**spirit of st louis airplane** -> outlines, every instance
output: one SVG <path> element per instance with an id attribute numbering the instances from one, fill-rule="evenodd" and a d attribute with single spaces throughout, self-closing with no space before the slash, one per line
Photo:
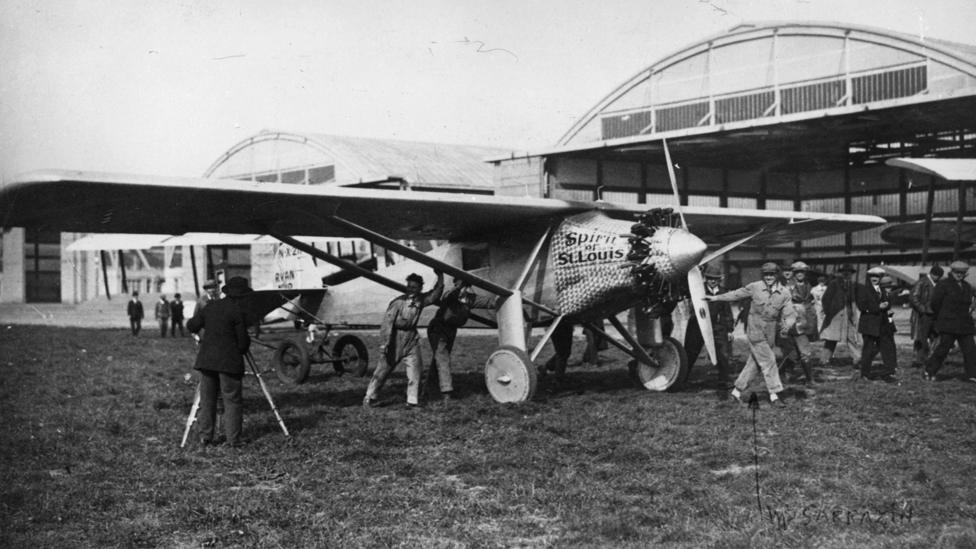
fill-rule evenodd
<path id="1" fill-rule="evenodd" d="M 191 232 L 265 234 L 361 277 L 400 291 L 403 284 L 303 243 L 298 237 L 359 237 L 501 298 L 496 315 L 499 347 L 486 359 L 485 378 L 490 395 L 499 402 L 521 402 L 533 398 L 538 375 L 533 363 L 556 329 L 574 322 L 588 325 L 631 356 L 631 370 L 642 386 L 655 391 L 667 390 L 683 379 L 689 365 L 680 342 L 662 335 L 660 318 L 683 299 L 690 298 L 713 363 L 714 349 L 699 266 L 742 244 L 776 244 L 871 228 L 884 223 L 883 218 L 867 215 L 676 206 L 676 210 L 647 209 L 647 205 L 625 205 L 540 198 L 477 195 L 247 182 L 221 179 L 180 178 L 69 171 L 38 171 L 23 175 L 0 189 L 0 224 L 4 227 L 35 227 L 93 233 L 180 234 Z M 347 311 L 327 291 L 316 317 L 327 323 L 340 324 Z M 426 255 L 401 242 L 439 239 L 449 242 Z M 549 326 L 533 349 L 527 347 L 526 326 Z M 635 311 L 636 334 L 631 334 L 616 317 L 630 308 Z M 599 330 L 597 322 L 607 319 L 627 343 L 620 342 Z M 487 259 L 471 265 L 471 256 Z"/>

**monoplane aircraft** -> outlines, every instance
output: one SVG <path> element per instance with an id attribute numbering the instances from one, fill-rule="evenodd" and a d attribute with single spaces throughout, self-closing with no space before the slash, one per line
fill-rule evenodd
<path id="1" fill-rule="evenodd" d="M 742 244 L 775 244 L 870 228 L 885 222 L 877 216 L 824 213 L 696 207 L 647 210 L 648 206 L 524 197 L 475 195 L 264 183 L 218 179 L 178 178 L 69 171 L 39 171 L 21 176 L 0 189 L 0 223 L 5 227 L 40 227 L 79 232 L 173 234 L 192 232 L 266 234 L 361 277 L 396 290 L 404 290 L 402 283 L 302 243 L 296 236 L 359 237 L 433 269 L 462 279 L 502 299 L 495 316 L 499 346 L 486 360 L 485 377 L 489 393 L 499 402 L 520 402 L 532 398 L 538 381 L 534 361 L 560 323 L 583 323 L 606 336 L 594 322 L 607 319 L 627 343 L 606 338 L 632 356 L 631 371 L 645 388 L 658 391 L 670 389 L 684 377 L 688 361 L 678 340 L 662 336 L 660 318 L 682 300 L 690 297 L 711 357 L 714 352 L 699 266 Z M 449 242 L 426 255 L 401 241 L 440 240 Z M 326 321 L 348 307 L 335 307 L 331 290 L 322 301 L 320 315 Z M 548 326 L 544 336 L 531 350 L 527 348 L 526 326 Z M 632 335 L 617 319 L 618 313 L 634 308 L 638 333 Z"/>

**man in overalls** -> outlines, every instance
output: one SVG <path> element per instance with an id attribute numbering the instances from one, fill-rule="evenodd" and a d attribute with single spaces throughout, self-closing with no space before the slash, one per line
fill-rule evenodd
<path id="1" fill-rule="evenodd" d="M 411 407 L 419 406 L 419 392 L 423 362 L 420 347 L 420 339 L 416 328 L 423 308 L 436 303 L 440 300 L 443 289 L 443 274 L 436 271 L 437 281 L 433 289 L 422 294 L 423 280 L 416 272 L 407 277 L 408 293 L 395 298 L 390 302 L 380 329 L 379 363 L 369 383 L 363 403 L 364 408 L 375 405 L 377 394 L 394 368 L 402 361 L 405 366 L 408 380 L 407 389 L 407 405 Z"/>
<path id="2" fill-rule="evenodd" d="M 773 406 L 786 407 L 778 394 L 783 388 L 779 375 L 775 357 L 772 347 L 775 343 L 778 326 L 781 337 L 785 337 L 795 323 L 795 311 L 791 304 L 791 292 L 778 281 L 779 267 L 774 263 L 763 263 L 761 268 L 762 280 L 751 283 L 742 288 L 717 295 L 706 295 L 704 299 L 708 301 L 734 301 L 751 300 L 746 334 L 751 354 L 737 380 L 730 396 L 742 403 L 742 393 L 747 390 L 751 382 L 761 371 Z"/>

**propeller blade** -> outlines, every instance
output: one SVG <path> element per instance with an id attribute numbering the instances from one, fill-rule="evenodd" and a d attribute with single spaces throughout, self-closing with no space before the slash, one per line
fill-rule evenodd
<path id="1" fill-rule="evenodd" d="M 696 266 L 688 271 L 688 287 L 691 300 L 692 313 L 696 316 L 698 324 L 701 330 L 703 340 L 710 360 L 712 364 L 717 364 L 716 352 L 715 347 L 710 316 L 708 306 L 705 300 L 705 292 L 704 283 L 700 267 Z"/>
<path id="2" fill-rule="evenodd" d="M 733 249 L 741 245 L 762 233 L 765 229 L 761 228 L 756 232 L 729 244 L 709 254 L 700 261 L 698 265 L 704 265 L 721 256 Z"/>
<path id="3" fill-rule="evenodd" d="M 687 224 L 686 224 L 681 205 L 680 196 L 676 181 L 676 177 L 673 166 L 666 139 L 662 139 L 662 143 L 668 169 L 669 176 L 675 199 L 675 209 L 678 213 L 681 220 L 681 225 L 683 229 L 687 230 Z"/>

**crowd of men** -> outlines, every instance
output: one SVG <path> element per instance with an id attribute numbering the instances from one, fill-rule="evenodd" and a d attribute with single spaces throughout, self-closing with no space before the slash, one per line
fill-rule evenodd
<path id="1" fill-rule="evenodd" d="M 176 331 L 182 337 L 186 335 L 184 323 L 185 319 L 185 306 L 180 293 L 175 293 L 173 300 L 167 300 L 165 294 L 161 295 L 154 308 L 154 317 L 158 324 L 160 331 L 160 337 L 166 337 L 167 333 L 172 337 L 176 337 Z M 141 331 L 142 321 L 145 317 L 145 311 L 137 290 L 133 291 L 130 300 L 127 304 L 127 314 L 129 318 L 132 336 L 138 336 Z M 210 280 L 204 285 L 205 293 L 198 301 L 197 308 L 215 298 L 218 286 L 215 281 Z"/>
<path id="2" fill-rule="evenodd" d="M 841 265 L 830 280 L 811 285 L 811 269 L 800 260 L 782 269 L 772 261 L 761 265 L 761 279 L 734 290 L 724 288 L 722 271 L 711 265 L 704 270 L 705 297 L 711 319 L 719 381 L 735 401 L 744 402 L 746 393 L 761 379 L 774 407 L 785 407 L 782 376 L 790 375 L 798 365 L 805 383 L 816 383 L 812 341 L 823 340 L 820 365 L 829 366 L 839 345 L 845 345 L 855 365 L 854 377 L 894 382 L 898 367 L 892 318 L 896 284 L 880 266 L 867 270 L 864 282 L 855 282 L 853 265 Z M 436 376 L 442 400 L 449 401 L 453 393 L 450 357 L 458 328 L 464 325 L 474 308 L 494 308 L 499 303 L 496 297 L 477 296 L 465 282 L 455 278 L 453 289 L 445 293 L 440 271 L 433 289 L 423 293 L 423 278 L 413 273 L 407 279 L 408 291 L 390 302 L 381 326 L 379 359 L 363 400 L 363 407 L 377 406 L 377 396 L 390 373 L 402 362 L 407 373 L 406 403 L 411 409 L 420 405 L 427 379 Z M 244 356 L 249 346 L 243 310 L 234 302 L 251 292 L 246 279 L 235 277 L 222 289 L 227 299 L 216 299 L 217 284 L 210 281 L 187 327 L 194 335 L 205 330 L 195 368 L 201 372 L 201 445 L 214 443 L 214 417 L 219 393 L 225 404 L 226 441 L 233 446 L 241 444 L 241 383 Z M 909 294 L 914 367 L 921 368 L 924 380 L 933 380 L 954 344 L 958 344 L 963 354 L 966 381 L 976 383 L 976 352 L 973 287 L 965 280 L 970 265 L 958 260 L 950 264 L 948 277 L 940 266 L 924 269 Z M 161 297 L 155 308 L 162 335 L 182 328 L 182 304 L 178 294 L 172 303 Z M 438 307 L 427 333 L 434 360 L 426 372 L 417 328 L 423 308 L 434 305 Z M 736 379 L 731 381 L 733 329 L 742 322 L 749 353 Z M 689 365 L 695 364 L 705 341 L 694 316 L 684 332 Z M 135 336 L 144 314 L 136 292 L 127 307 Z M 883 365 L 880 370 L 873 369 L 873 360 L 880 353 Z M 740 303 L 739 319 L 734 319 L 731 303 Z M 783 358 L 778 362 L 774 348 L 779 348 Z"/>
<path id="3" fill-rule="evenodd" d="M 798 261 L 783 270 L 773 262 L 762 264 L 760 280 L 728 292 L 721 286 L 722 274 L 715 266 L 705 269 L 705 290 L 713 327 L 720 384 L 728 384 L 732 325 L 730 302 L 740 302 L 749 353 L 744 367 L 732 386 L 731 397 L 741 402 L 751 383 L 761 375 L 773 406 L 783 407 L 781 376 L 791 371 L 794 364 L 800 364 L 806 384 L 815 383 L 811 341 L 822 339 L 823 349 L 819 360 L 822 366 L 830 366 L 839 345 L 845 346 L 855 365 L 853 380 L 866 379 L 896 382 L 898 363 L 894 339 L 895 327 L 892 319 L 896 284 L 881 266 L 869 268 L 862 284 L 854 280 L 855 268 L 848 264 L 840 266 L 832 278 L 812 288 L 807 280 L 810 270 L 805 263 Z M 958 344 L 963 356 L 965 380 L 976 383 L 976 354 L 973 287 L 965 280 L 970 266 L 965 262 L 955 261 L 949 267 L 950 275 L 943 278 L 944 271 L 939 265 L 923 270 L 908 296 L 912 308 L 911 329 L 914 356 L 912 366 L 923 369 L 922 379 L 933 380 L 954 344 Z M 689 364 L 694 364 L 701 350 L 701 335 L 696 322 L 691 322 L 685 333 Z M 883 368 L 875 369 L 872 362 L 880 352 Z M 778 364 L 774 348 L 779 346 L 783 358 Z"/>

